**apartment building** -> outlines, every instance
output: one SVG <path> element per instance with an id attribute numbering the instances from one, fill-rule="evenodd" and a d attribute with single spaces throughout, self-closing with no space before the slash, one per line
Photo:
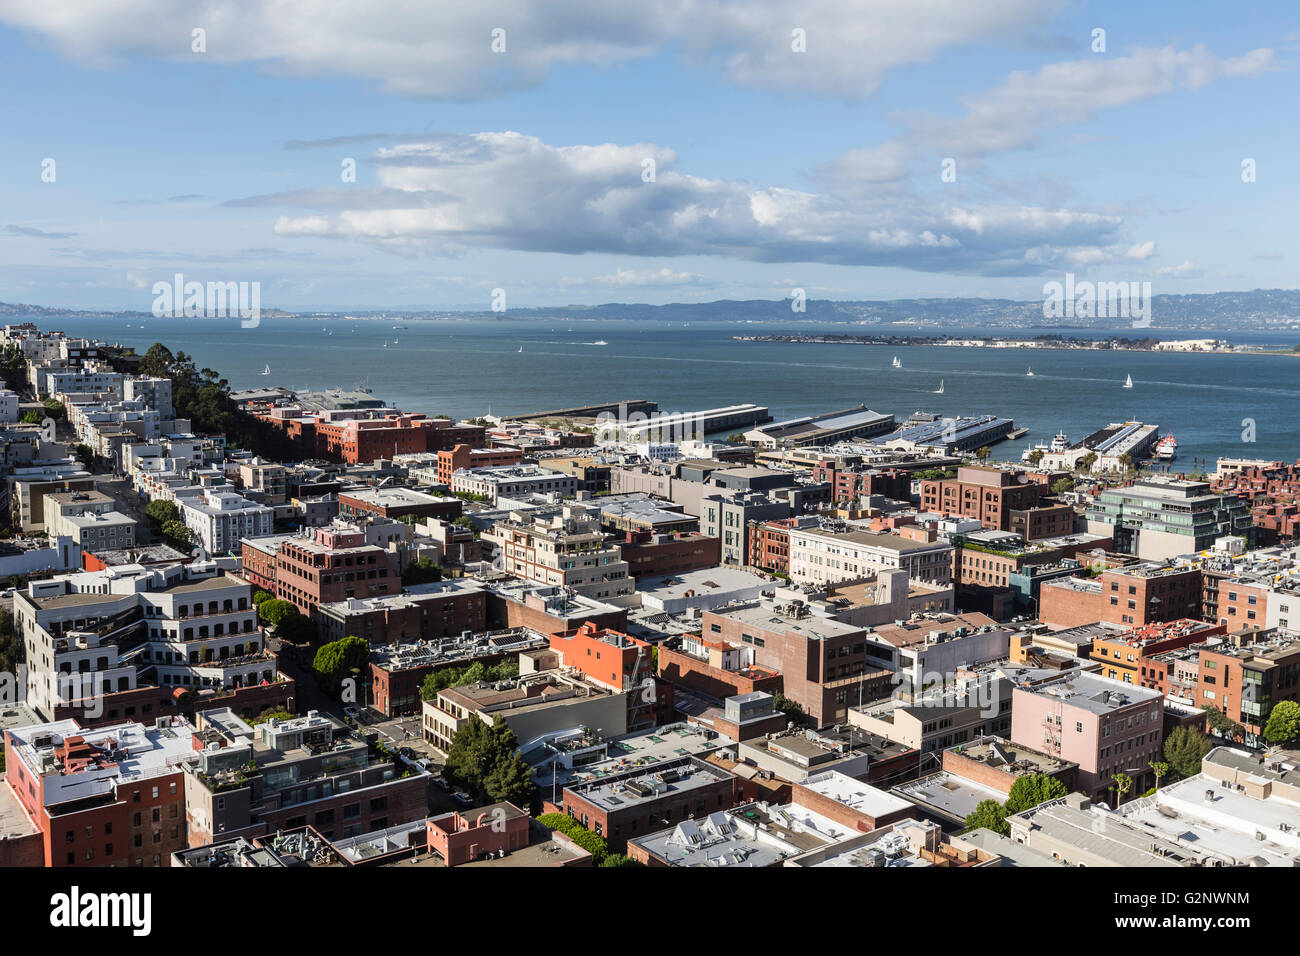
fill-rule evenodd
<path id="1" fill-rule="evenodd" d="M 195 733 L 198 759 L 185 765 L 184 796 L 190 847 L 204 846 L 220 839 L 252 838 L 311 825 L 328 840 L 351 837 L 426 818 L 428 810 L 428 775 L 367 743 L 334 718 L 315 711 L 285 721 L 273 718 L 253 727 L 228 709 L 201 713 Z"/>
<path id="2" fill-rule="evenodd" d="M 1161 561 L 1211 548 L 1217 538 L 1232 535 L 1243 537 L 1249 547 L 1255 540 L 1249 505 L 1236 496 L 1214 494 L 1208 482 L 1151 477 L 1139 480 L 1130 485 L 1107 489 L 1091 502 L 1086 513 L 1088 531 L 1113 536 L 1116 551 L 1146 560 Z"/>
<path id="3" fill-rule="evenodd" d="M 338 496 L 339 515 L 344 520 L 355 521 L 368 517 L 378 517 L 401 520 L 414 518 L 452 520 L 460 516 L 463 506 L 459 499 L 434 495 L 405 488 L 389 487 L 341 491 Z"/>
<path id="4" fill-rule="evenodd" d="M 452 492 L 481 495 L 494 505 L 501 499 L 515 499 L 536 494 L 572 497 L 578 491 L 578 480 L 573 476 L 539 466 L 522 464 L 509 466 L 470 468 L 453 472 L 451 483 Z"/>
<path id="5" fill-rule="evenodd" d="M 1279 701 L 1300 701 L 1300 639 L 1267 631 L 1232 631 L 1221 641 L 1199 646 L 1197 683 L 1194 700 L 1195 707 L 1215 707 L 1244 729 L 1247 746 L 1263 746 L 1262 733 L 1272 709 Z"/>
<path id="6" fill-rule="evenodd" d="M 401 589 L 401 579 L 394 569 L 387 549 L 368 543 L 365 530 L 340 526 L 314 529 L 312 537 L 298 537 L 281 541 L 275 555 L 274 593 L 278 598 L 289 601 L 302 613 L 314 617 L 320 605 L 397 594 Z"/>
<path id="7" fill-rule="evenodd" d="M 1163 738 L 1163 697 L 1159 692 L 1087 672 L 1073 670 L 1057 678 L 1035 683 L 1021 681 L 1012 692 L 1011 741 L 1078 765 L 1077 788 L 1095 798 L 1104 796 L 1112 785 L 1115 775 L 1122 772 L 1132 780 L 1132 793 L 1142 793 L 1154 780 L 1148 763 L 1161 758 Z"/>
<path id="8" fill-rule="evenodd" d="M 585 622 L 580 628 L 550 635 L 550 649 L 558 654 L 561 666 L 578 670 L 596 683 L 626 695 L 628 711 L 626 725 L 629 733 L 671 722 L 673 712 L 672 685 L 657 679 L 652 660 L 652 645 L 618 631 Z"/>
<path id="9" fill-rule="evenodd" d="M 881 534 L 857 530 L 834 530 L 827 528 L 790 528 L 790 578 L 798 583 L 830 584 L 865 577 L 871 573 L 899 569 L 907 571 L 910 580 L 942 586 L 952 581 L 952 545 L 935 540 L 915 540 L 897 533 Z"/>
<path id="10" fill-rule="evenodd" d="M 1214 625 L 1191 619 L 1181 619 L 1170 622 L 1162 622 L 1132 628 L 1116 633 L 1099 634 L 1094 638 L 1090 653 L 1091 659 L 1100 663 L 1103 676 L 1126 683 L 1166 692 L 1164 679 L 1167 669 L 1154 659 L 1166 653 L 1202 643 L 1212 636 L 1224 634 L 1224 625 Z"/>
<path id="11" fill-rule="evenodd" d="M 377 645 L 458 636 L 468 631 L 479 632 L 486 630 L 486 597 L 481 584 L 471 579 L 453 579 L 417 585 L 402 590 L 397 580 L 391 593 L 366 597 L 354 597 L 317 604 L 315 612 L 321 641 L 334 641 L 350 635 L 365 638 L 372 646 Z"/>
<path id="12" fill-rule="evenodd" d="M 635 591 L 635 584 L 619 545 L 609 541 L 601 529 L 598 516 L 584 507 L 567 505 L 562 508 L 530 512 L 518 511 L 494 525 L 491 534 L 500 549 L 502 570 L 528 581 L 550 586 L 567 588 L 578 594 L 598 600 L 625 603 Z"/>
<path id="13" fill-rule="evenodd" d="M 275 513 L 273 508 L 253 502 L 230 490 L 209 488 L 196 497 L 177 499 L 183 523 L 193 532 L 198 543 L 210 554 L 232 553 L 239 550 L 241 539 L 270 535 L 273 530 Z"/>
<path id="14" fill-rule="evenodd" d="M 32 583 L 14 596 L 14 623 L 25 644 L 27 667 L 27 702 L 49 720 L 71 715 L 90 723 L 125 715 L 159 715 L 181 695 L 233 696 L 241 709 L 264 708 L 284 701 L 293 694 L 291 682 L 283 682 L 274 657 L 266 648 L 247 581 L 180 565 L 146 567 L 130 565 Z"/>
<path id="15" fill-rule="evenodd" d="M 125 549 L 135 546 L 137 521 L 116 510 L 116 502 L 112 497 L 97 491 L 46 494 L 44 508 L 46 532 L 52 538 L 68 537 L 72 539 L 80 550 L 90 552 Z"/>
<path id="16" fill-rule="evenodd" d="M 474 448 L 464 444 L 458 444 L 452 448 L 436 452 L 436 481 L 451 488 L 454 473 L 459 470 L 513 466 L 521 464 L 523 460 L 523 453 L 517 448 Z"/>
<path id="17" fill-rule="evenodd" d="M 32 865 L 51 867 L 129 866 L 170 866 L 171 854 L 186 847 L 187 836 L 183 766 L 197 758 L 193 742 L 194 727 L 180 717 L 164 716 L 147 725 L 133 720 L 87 730 L 72 718 L 5 730 L 5 786 L 36 829 L 36 833 L 18 839 L 30 844 L 20 855 Z"/>

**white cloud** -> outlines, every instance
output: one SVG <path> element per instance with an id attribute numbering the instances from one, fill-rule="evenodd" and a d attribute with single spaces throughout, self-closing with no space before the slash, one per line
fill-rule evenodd
<path id="1" fill-rule="evenodd" d="M 1158 270 L 1158 275 L 1179 279 L 1192 278 L 1201 278 L 1204 274 L 1204 270 L 1191 261 L 1185 261 L 1177 266 L 1165 267 Z"/>
<path id="2" fill-rule="evenodd" d="M 1119 243 L 1120 216 L 1019 204 L 934 202 L 897 191 L 847 201 L 843 196 L 693 176 L 679 170 L 676 152 L 654 144 L 554 146 L 514 132 L 439 137 L 381 148 L 375 158 L 381 189 L 366 195 L 339 189 L 330 194 L 291 192 L 242 200 L 241 204 L 303 208 L 300 214 L 281 214 L 273 229 L 279 236 L 354 239 L 401 251 L 443 255 L 484 248 L 576 254 L 597 253 L 653 257 L 712 255 L 761 262 L 813 262 L 848 265 L 889 265 L 920 270 L 999 275 L 1034 274 L 1045 268 L 1118 259 L 1127 246 Z M 642 181 L 642 159 L 655 158 L 656 182 Z M 391 198 L 405 195 L 410 202 L 399 209 Z"/>
<path id="3" fill-rule="evenodd" d="M 1014 71 L 999 87 L 960 98 L 965 112 L 952 117 L 917 112 L 900 116 L 905 132 L 879 145 L 850 151 L 818 170 L 826 187 L 848 192 L 861 184 L 902 180 L 920 154 L 955 158 L 959 167 L 989 154 L 1028 148 L 1052 135 L 1058 126 L 1079 126 L 1095 119 L 1100 112 L 1181 90 L 1195 90 L 1217 79 L 1261 74 L 1274 68 L 1273 50 L 1262 48 L 1234 58 L 1219 59 L 1199 45 L 1187 51 L 1173 48 L 1138 49 L 1125 56 L 1090 58 L 1049 64 L 1036 71 Z"/>
<path id="4" fill-rule="evenodd" d="M 387 0 L 353 4 L 327 0 L 299 0 L 291 4 L 266 0 L 61 0 L 58 4 L 0 0 L 0 22 L 41 35 L 76 63 L 104 66 L 131 55 L 192 62 L 255 63 L 293 74 L 348 76 L 378 81 L 391 93 L 471 99 L 540 83 L 553 67 L 565 64 L 611 65 L 676 49 L 688 63 L 721 70 L 732 82 L 761 88 L 810 91 L 845 98 L 870 96 L 892 68 L 930 61 L 943 50 L 981 41 L 1005 42 L 1031 36 L 1065 5 L 1061 0 L 666 0 L 655 4 L 605 0 L 481 0 L 470 3 L 415 3 Z M 206 29 L 206 53 L 191 53 L 191 30 Z M 506 53 L 491 52 L 493 29 L 505 29 Z M 791 34 L 796 27 L 806 33 L 806 53 L 793 52 Z"/>
<path id="5" fill-rule="evenodd" d="M 1137 261 L 1144 261 L 1150 258 L 1155 252 L 1156 248 L 1156 244 L 1154 240 L 1149 240 L 1132 246 L 1125 252 L 1125 258 Z"/>

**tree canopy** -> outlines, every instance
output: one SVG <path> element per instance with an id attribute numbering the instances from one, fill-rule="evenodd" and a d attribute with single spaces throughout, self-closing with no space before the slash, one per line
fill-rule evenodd
<path id="1" fill-rule="evenodd" d="M 1067 789 L 1059 779 L 1045 774 L 1037 773 L 1019 777 L 1013 784 L 1004 807 L 1006 816 L 1016 814 L 1050 800 L 1058 799 L 1067 795 Z"/>
<path id="2" fill-rule="evenodd" d="M 594 864 L 600 866 L 607 855 L 607 844 L 604 838 L 583 827 L 575 820 L 563 813 L 549 813 L 538 817 L 538 821 L 550 829 L 562 833 L 583 849 L 592 854 Z"/>
<path id="3" fill-rule="evenodd" d="M 403 586 L 409 587 L 416 585 L 440 581 L 444 578 L 442 571 L 438 564 L 426 558 L 422 557 L 406 567 L 401 576 Z"/>
<path id="4" fill-rule="evenodd" d="M 1193 777 L 1200 772 L 1202 759 L 1214 745 L 1207 736 L 1194 728 L 1179 725 L 1165 738 L 1164 753 L 1165 760 L 1180 778 Z"/>
<path id="5" fill-rule="evenodd" d="M 490 727 L 477 717 L 468 720 L 454 736 L 446 760 L 446 773 L 449 780 L 466 789 L 479 801 L 488 802 L 507 801 L 522 808 L 531 808 L 537 801 L 537 789 L 532 780 L 531 769 L 517 752 L 519 744 L 514 732 L 501 716 L 497 716 Z"/>
<path id="6" fill-rule="evenodd" d="M 1275 704 L 1270 712 L 1263 731 L 1263 736 L 1269 744 L 1285 744 L 1300 736 L 1300 703 L 1284 699 Z"/>
<path id="7" fill-rule="evenodd" d="M 1009 835 L 1010 829 L 1006 821 L 1007 814 L 1002 804 L 993 799 L 987 799 L 980 802 L 975 809 L 965 818 L 965 826 L 967 831 L 983 828 L 987 828 L 1004 836 Z"/>
<path id="8" fill-rule="evenodd" d="M 322 645 L 318 650 L 313 661 L 313 670 L 324 679 L 334 681 L 341 679 L 351 671 L 365 666 L 369 659 L 369 644 L 365 639 L 355 636 L 348 636 L 339 640 Z"/>

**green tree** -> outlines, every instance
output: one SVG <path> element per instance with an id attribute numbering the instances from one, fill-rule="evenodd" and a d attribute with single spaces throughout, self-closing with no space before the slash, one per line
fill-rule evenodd
<path id="1" fill-rule="evenodd" d="M 369 644 L 365 639 L 355 636 L 348 636 L 339 640 L 322 645 L 317 651 L 313 661 L 312 669 L 326 681 L 338 681 L 352 671 L 364 667 L 369 661 Z"/>
<path id="2" fill-rule="evenodd" d="M 1270 712 L 1263 731 L 1263 737 L 1269 743 L 1274 745 L 1289 743 L 1300 735 L 1300 704 L 1290 700 L 1283 700 L 1275 704 Z"/>
<path id="3" fill-rule="evenodd" d="M 983 828 L 989 829 L 1004 836 L 1009 835 L 1010 828 L 1006 821 L 1007 813 L 1002 804 L 993 799 L 987 799 L 980 802 L 975 809 L 965 818 L 965 826 L 967 831 Z"/>
<path id="4" fill-rule="evenodd" d="M 1165 738 L 1164 749 L 1164 757 L 1175 773 L 1181 778 L 1193 777 L 1200 772 L 1202 758 L 1214 747 L 1209 738 L 1197 729 L 1185 726 L 1178 726 Z"/>
<path id="5" fill-rule="evenodd" d="M 1122 802 L 1124 795 L 1132 788 L 1133 782 L 1131 777 L 1124 773 L 1120 772 L 1113 775 L 1111 789 L 1115 791 L 1117 796 L 1116 803 L 1117 808 Z"/>
<path id="6" fill-rule="evenodd" d="M 1028 463 L 1036 467 L 1040 464 L 1045 454 L 1042 449 L 1035 449 L 1028 455 Z"/>
<path id="7" fill-rule="evenodd" d="M 1052 484 L 1051 489 L 1052 493 L 1056 495 L 1060 495 L 1073 490 L 1075 486 L 1075 482 L 1073 478 L 1066 476 L 1059 479 Z"/>
<path id="8" fill-rule="evenodd" d="M 982 446 L 976 451 L 975 455 L 978 460 L 982 461 L 986 460 L 991 456 L 992 452 L 991 448 L 988 446 Z"/>
<path id="9" fill-rule="evenodd" d="M 1036 773 L 1019 777 L 1012 785 L 1004 809 L 1006 815 L 1017 814 L 1049 800 L 1058 799 L 1067 795 L 1066 788 L 1059 779 L 1042 773 Z"/>
<path id="10" fill-rule="evenodd" d="M 75 443 L 72 448 L 73 454 L 83 466 L 88 469 L 93 465 L 95 456 L 92 448 L 84 443 Z"/>
<path id="11" fill-rule="evenodd" d="M 441 581 L 443 577 L 442 569 L 434 562 L 427 558 L 421 557 L 409 565 L 402 573 L 402 584 L 407 587 L 434 582 Z"/>
<path id="12" fill-rule="evenodd" d="M 273 707 L 267 709 L 248 721 L 250 725 L 255 725 L 263 723 L 271 719 L 286 720 L 293 719 L 293 715 L 287 711 Z"/>
<path id="13" fill-rule="evenodd" d="M 15 627 L 12 612 L 8 607 L 0 608 L 0 672 L 8 674 L 16 674 L 20 663 L 24 660 L 24 647 L 23 642 Z"/>
<path id="14" fill-rule="evenodd" d="M 45 414 L 35 409 L 31 409 L 24 413 L 19 421 L 24 424 L 41 424 L 45 417 Z"/>
<path id="15" fill-rule="evenodd" d="M 264 602 L 273 599 L 274 596 L 270 593 L 264 590 L 259 589 L 254 591 L 252 599 L 253 604 L 259 607 Z"/>
<path id="16" fill-rule="evenodd" d="M 773 703 L 774 709 L 784 714 L 788 720 L 799 724 L 804 718 L 804 712 L 801 706 L 778 692 L 775 696 Z"/>
<path id="17" fill-rule="evenodd" d="M 66 410 L 62 402 L 52 397 L 46 398 L 42 403 L 48 416 L 56 420 L 59 420 L 65 417 Z"/>
<path id="18" fill-rule="evenodd" d="M 1208 726 L 1215 732 L 1223 737 L 1231 740 L 1245 737 L 1245 730 L 1241 725 L 1230 718 L 1222 711 L 1212 704 L 1203 705 L 1202 709 L 1206 714 Z"/>
<path id="19" fill-rule="evenodd" d="M 1090 471 L 1098 459 L 1098 455 L 1091 451 L 1080 457 L 1077 463 L 1078 470 L 1086 471 Z"/>
<path id="20" fill-rule="evenodd" d="M 275 636 L 282 641 L 294 644 L 308 644 L 316 640 L 318 635 L 316 626 L 309 617 L 296 611 L 292 613 L 285 615 L 275 627 Z"/>
<path id="21" fill-rule="evenodd" d="M 583 849 L 592 855 L 594 864 L 600 866 L 607 853 L 607 843 L 604 838 L 583 827 L 575 820 L 562 813 L 549 813 L 537 818 L 540 823 L 552 830 L 562 833 Z"/>
<path id="22" fill-rule="evenodd" d="M 521 808 L 528 809 L 532 808 L 538 803 L 538 790 L 532 778 L 531 769 L 518 752 L 513 749 L 508 756 L 501 758 L 496 767 L 483 778 L 482 784 L 486 797 L 493 802 L 509 802 Z"/>
<path id="23" fill-rule="evenodd" d="M 519 744 L 515 733 L 501 717 L 497 717 L 490 727 L 477 718 L 468 721 L 453 738 L 446 762 L 446 771 L 449 779 L 470 791 L 478 800 L 495 802 L 508 801 L 522 808 L 532 807 L 537 801 L 537 791 L 528 766 L 517 752 Z"/>
<path id="24" fill-rule="evenodd" d="M 182 522 L 178 520 L 171 520 L 163 523 L 160 530 L 163 536 L 176 544 L 187 547 L 193 543 L 194 539 L 193 532 Z"/>
<path id="25" fill-rule="evenodd" d="M 145 508 L 145 515 L 160 525 L 174 521 L 179 521 L 181 516 L 179 507 L 172 501 L 157 499 L 148 503 Z"/>
<path id="26" fill-rule="evenodd" d="M 1152 771 L 1155 779 L 1155 789 L 1158 790 L 1160 785 L 1160 780 L 1170 772 L 1171 768 L 1167 762 L 1159 761 L 1150 761 L 1148 765 Z"/>
<path id="27" fill-rule="evenodd" d="M 155 343 L 146 352 L 139 365 L 140 373 L 145 376 L 166 378 L 170 377 L 174 358 L 173 353 L 165 346 L 160 343 Z"/>
<path id="28" fill-rule="evenodd" d="M 645 867 L 645 864 L 639 862 L 623 854 L 606 854 L 599 865 L 601 867 Z"/>
<path id="29" fill-rule="evenodd" d="M 289 615 L 299 613 L 293 603 L 277 598 L 272 598 L 263 602 L 258 605 L 258 617 L 264 623 L 273 626 L 277 626 Z"/>

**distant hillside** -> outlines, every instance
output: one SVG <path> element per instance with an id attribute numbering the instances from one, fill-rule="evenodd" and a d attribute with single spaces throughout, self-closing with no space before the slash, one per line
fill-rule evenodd
<path id="1" fill-rule="evenodd" d="M 790 300 L 719 300 L 711 302 L 658 305 L 628 303 L 509 309 L 509 317 L 546 319 L 591 318 L 649 322 L 734 321 L 776 322 L 807 321 L 884 325 L 902 323 L 934 327 L 1074 328 L 1121 329 L 1133 327 L 1130 320 L 1113 318 L 1050 320 L 1044 318 L 1042 300 L 952 298 L 867 301 L 808 300 L 804 313 L 792 313 Z M 1275 289 L 1184 295 L 1153 295 L 1150 328 L 1177 331 L 1217 330 L 1300 331 L 1300 290 Z M 504 317 L 492 311 L 387 309 L 292 313 L 263 308 L 263 317 L 297 314 L 320 318 L 335 316 L 433 318 L 456 316 Z M 0 303 L 0 320 L 82 317 L 146 317 L 148 312 L 77 310 L 31 305 Z"/>

